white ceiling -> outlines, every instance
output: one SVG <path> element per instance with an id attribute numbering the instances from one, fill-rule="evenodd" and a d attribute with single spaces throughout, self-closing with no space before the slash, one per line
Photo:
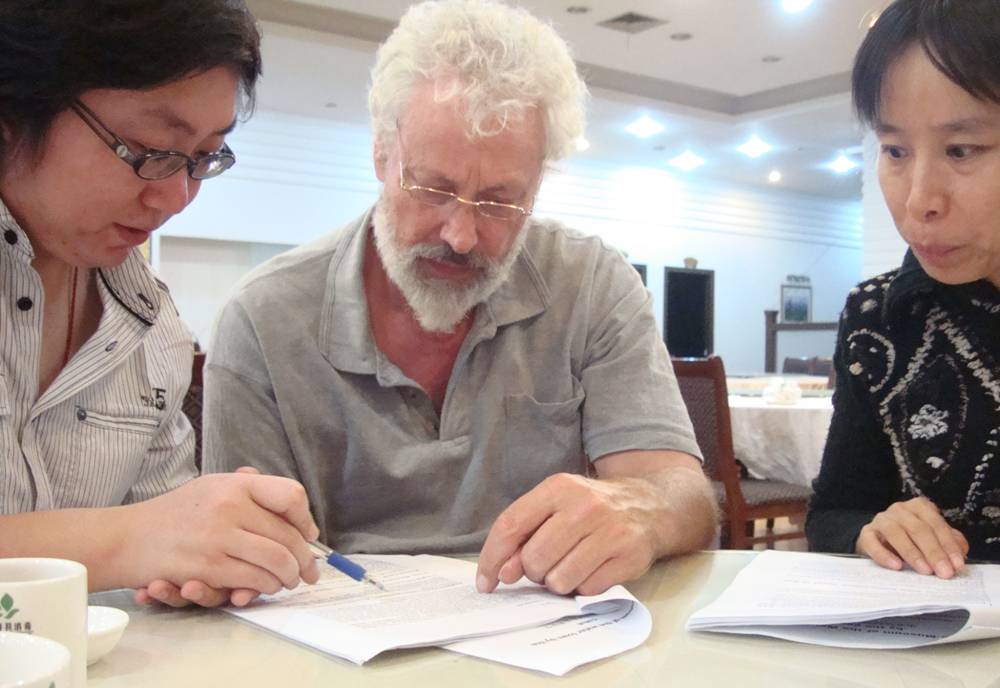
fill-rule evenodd
<path id="1" fill-rule="evenodd" d="M 783 188 L 842 198 L 860 198 L 860 173 L 837 176 L 822 167 L 844 149 L 858 161 L 861 133 L 851 111 L 848 90 L 851 61 L 873 11 L 884 5 L 886 0 L 817 0 L 801 14 L 786 15 L 779 0 L 522 0 L 518 3 L 551 22 L 570 43 L 594 96 L 590 105 L 588 135 L 592 147 L 580 156 L 631 164 L 664 167 L 667 160 L 689 148 L 707 161 L 704 166 L 688 174 L 764 186 L 770 169 L 781 170 Z M 360 123 L 366 120 L 365 100 L 368 76 L 377 42 L 387 35 L 410 2 L 394 0 L 248 0 L 251 7 L 263 22 L 265 70 L 258 101 L 261 108 Z M 595 25 L 629 10 L 669 21 L 645 33 L 627 35 Z M 644 113 L 666 125 L 665 132 L 642 141 L 625 132 L 623 127 Z M 755 133 L 776 148 L 761 158 L 751 160 L 734 149 Z M 589 6 L 587 14 L 567 14 L 568 5 Z M 677 31 L 693 34 L 687 42 L 670 40 Z M 764 55 L 780 56 L 779 62 L 763 63 Z"/>

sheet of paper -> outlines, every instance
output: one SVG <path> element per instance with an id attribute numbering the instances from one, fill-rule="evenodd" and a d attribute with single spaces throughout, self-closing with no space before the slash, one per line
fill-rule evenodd
<path id="1" fill-rule="evenodd" d="M 652 620 L 648 609 L 637 601 L 609 612 L 579 617 L 569 617 L 542 626 L 449 644 L 445 648 L 459 653 L 561 676 L 580 665 L 619 654 L 643 644 L 651 632 Z"/>
<path id="2" fill-rule="evenodd" d="M 477 565 L 468 561 L 423 555 L 419 556 L 352 556 L 386 587 L 385 592 L 350 579 L 332 568 L 324 568 L 319 583 L 261 598 L 258 602 L 244 609 L 225 609 L 229 613 L 304 644 L 360 664 L 383 651 L 394 648 L 441 644 L 459 639 L 497 633 L 544 624 L 566 616 L 588 613 L 584 605 L 597 604 L 593 611 L 607 611 L 608 599 L 574 598 L 559 596 L 531 583 L 507 586 L 489 595 L 477 593 L 473 585 Z M 632 600 L 630 596 L 618 605 L 628 605 Z"/>
<path id="3" fill-rule="evenodd" d="M 767 551 L 756 557 L 737 577 L 716 601 L 691 616 L 688 629 L 763 635 L 824 645 L 876 648 L 900 648 L 1000 636 L 1000 566 L 970 565 L 954 579 L 945 580 L 908 571 L 886 571 L 867 559 L 788 552 Z"/>

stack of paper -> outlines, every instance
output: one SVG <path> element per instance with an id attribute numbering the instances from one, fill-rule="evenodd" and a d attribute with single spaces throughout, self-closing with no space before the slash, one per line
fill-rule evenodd
<path id="1" fill-rule="evenodd" d="M 867 648 L 904 648 L 1000 636 L 1000 565 L 968 565 L 957 577 L 946 580 L 909 571 L 889 571 L 866 559 L 791 552 L 769 551 L 761 553 L 743 570 L 716 601 L 691 616 L 686 627 L 690 630 L 762 635 L 822 645 Z"/>
<path id="2" fill-rule="evenodd" d="M 492 594 L 479 594 L 474 587 L 476 565 L 472 562 L 433 556 L 365 556 L 351 557 L 387 588 L 384 592 L 352 580 L 332 568 L 324 568 L 320 582 L 261 598 L 254 604 L 244 609 L 226 608 L 229 613 L 308 646 L 361 664 L 383 651 L 396 648 L 441 645 L 452 651 L 560 675 L 579 665 L 628 650 L 644 642 L 651 630 L 650 612 L 620 585 L 596 597 L 562 597 L 531 583 L 503 586 Z"/>

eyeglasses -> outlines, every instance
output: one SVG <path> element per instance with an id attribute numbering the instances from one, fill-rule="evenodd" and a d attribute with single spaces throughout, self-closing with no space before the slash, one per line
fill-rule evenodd
<path id="1" fill-rule="evenodd" d="M 404 180 L 404 170 L 401 157 L 399 163 L 399 177 L 401 190 L 408 192 L 411 197 L 422 203 L 433 206 L 444 206 L 454 201 L 465 205 L 474 206 L 479 214 L 489 218 L 507 221 L 513 221 L 531 215 L 532 211 L 516 205 L 489 201 L 478 201 L 468 200 L 454 193 L 430 187 L 412 184 L 407 184 Z"/>
<path id="2" fill-rule="evenodd" d="M 191 179 L 202 180 L 218 176 L 234 165 L 236 161 L 232 151 L 225 143 L 220 150 L 194 158 L 177 151 L 166 151 L 154 149 L 147 149 L 137 152 L 103 124 L 91 110 L 80 101 L 76 101 L 70 107 L 87 125 L 115 154 L 121 160 L 133 168 L 136 175 L 145 180 L 163 180 L 185 167 Z"/>

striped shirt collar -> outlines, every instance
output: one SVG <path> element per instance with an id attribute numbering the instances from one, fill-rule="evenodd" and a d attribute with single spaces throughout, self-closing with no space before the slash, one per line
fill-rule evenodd
<path id="1" fill-rule="evenodd" d="M 114 300 L 145 325 L 152 326 L 159 314 L 162 303 L 161 294 L 166 291 L 161 282 L 156 279 L 138 249 L 132 249 L 121 264 L 113 267 L 97 269 L 98 278 L 109 291 Z M 10 212 L 4 202 L 0 198 L 0 247 L 12 253 L 15 259 L 22 263 L 29 264 L 35 257 L 34 250 L 27 234 Z"/>

